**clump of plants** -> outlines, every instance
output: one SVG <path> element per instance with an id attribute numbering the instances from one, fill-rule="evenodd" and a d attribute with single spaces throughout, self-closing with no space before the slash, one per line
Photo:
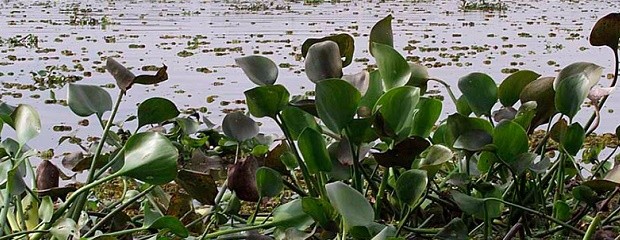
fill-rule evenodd
<path id="1" fill-rule="evenodd" d="M 485 0 L 476 0 L 472 1 L 468 0 L 461 0 L 459 5 L 459 9 L 463 11 L 503 11 L 507 10 L 507 5 L 500 0 L 498 1 L 493 1 L 489 2 Z"/>
<path id="2" fill-rule="evenodd" d="M 63 166 L 74 171 L 87 171 L 88 177 L 83 186 L 58 186 L 60 171 L 51 161 L 42 161 L 35 169 L 31 161 L 37 153 L 26 145 L 40 130 L 39 114 L 29 105 L 0 106 L 0 120 L 16 130 L 16 138 L 3 137 L 0 183 L 3 203 L 0 215 L 0 239 L 33 239 L 52 238 L 119 239 L 137 237 L 145 239 L 416 239 L 575 238 L 588 239 L 617 237 L 620 206 L 618 199 L 620 172 L 612 159 L 617 147 L 583 142 L 598 126 L 601 120 L 599 112 L 617 81 L 620 14 L 610 14 L 599 20 L 592 30 L 590 41 L 593 46 L 609 46 L 615 57 L 615 78 L 608 89 L 597 86 L 603 68 L 593 63 L 577 62 L 566 66 L 555 76 L 546 77 L 529 70 L 520 70 L 510 75 L 498 85 L 488 74 L 474 72 L 458 79 L 457 86 L 462 95 L 456 96 L 447 82 L 430 75 L 424 66 L 409 62 L 394 48 L 390 15 L 377 22 L 370 32 L 368 47 L 378 69 L 353 73 L 345 71 L 352 62 L 355 42 L 349 34 L 341 34 L 306 40 L 302 46 L 306 76 L 315 84 L 314 95 L 292 95 L 285 86 L 277 84 L 278 66 L 268 58 L 255 55 L 238 58 L 236 63 L 256 86 L 244 92 L 249 114 L 237 111 L 227 114 L 219 127 L 197 114 L 182 116 L 172 101 L 158 97 L 146 99 L 137 108 L 137 129 L 128 130 L 113 119 L 124 95 L 135 84 L 154 84 L 168 79 L 165 65 L 154 75 L 136 76 L 114 60 L 108 58 L 107 69 L 115 78 L 120 91 L 115 104 L 106 91 L 96 86 L 69 84 L 67 104 L 76 115 L 96 117 L 104 131 L 93 146 L 64 157 Z M 443 100 L 431 97 L 427 90 L 430 81 L 445 87 L 457 111 L 442 118 Z M 92 190 L 113 180 L 124 185 L 121 195 L 113 200 L 93 197 Z M 282 131 L 282 138 L 262 134 L 252 117 L 273 121 Z M 585 102 L 592 106 L 593 114 L 589 121 L 581 123 L 573 119 Z M 545 128 L 544 136 L 530 141 L 536 128 Z M 108 120 L 101 119 L 110 110 Z"/>

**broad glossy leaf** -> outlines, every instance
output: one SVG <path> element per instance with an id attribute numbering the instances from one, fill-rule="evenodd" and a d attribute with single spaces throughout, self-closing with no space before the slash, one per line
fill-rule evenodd
<path id="1" fill-rule="evenodd" d="M 63 218 L 55 223 L 53 227 L 50 230 L 51 235 L 55 238 L 59 240 L 78 239 L 80 238 L 80 234 L 79 232 L 77 223 L 73 220 L 69 218 Z"/>
<path id="2" fill-rule="evenodd" d="M 158 97 L 154 97 L 148 99 L 141 103 L 138 107 L 138 128 L 148 124 L 156 124 L 177 117 L 180 113 L 178 109 L 175 104 L 171 101 L 167 99 Z"/>
<path id="3" fill-rule="evenodd" d="M 424 158 L 422 159 L 420 163 L 420 167 L 427 166 L 437 165 L 442 164 L 450 160 L 451 160 L 454 155 L 452 151 L 447 147 L 443 145 L 435 144 L 426 149 Z"/>
<path id="4" fill-rule="evenodd" d="M 610 13 L 597 21 L 593 27 L 592 31 L 591 31 L 589 40 L 591 45 L 596 46 L 607 46 L 611 48 L 615 51 L 618 49 L 620 34 L 620 13 Z"/>
<path id="5" fill-rule="evenodd" d="M 20 167 L 14 167 L 14 168 L 8 171 L 6 179 L 6 189 L 11 192 L 9 193 L 14 196 L 19 195 L 20 195 L 25 192 L 27 188 L 29 188 L 24 179 L 24 174 L 22 174 L 19 168 Z"/>
<path id="6" fill-rule="evenodd" d="M 575 122 L 569 126 L 564 133 L 561 138 L 561 143 L 564 149 L 570 154 L 574 156 L 580 151 L 585 139 L 585 131 L 579 123 Z"/>
<path id="7" fill-rule="evenodd" d="M 222 129 L 224 133 L 227 136 L 239 142 L 243 142 L 256 136 L 259 132 L 259 127 L 257 123 L 252 119 L 241 112 L 233 112 L 226 115 L 223 120 L 222 125 Z"/>
<path id="8" fill-rule="evenodd" d="M 518 124 L 512 121 L 508 120 L 504 120 L 497 125 L 494 130 L 493 135 L 493 142 L 497 148 L 497 155 L 504 161 L 510 165 L 516 160 L 517 156 L 528 151 L 529 145 L 529 139 L 524 129 Z"/>
<path id="9" fill-rule="evenodd" d="M 348 75 L 344 75 L 343 74 L 342 79 L 348 82 L 356 88 L 361 94 L 361 95 L 365 95 L 369 87 L 370 81 L 370 74 L 365 70 L 362 71 L 356 74 Z"/>
<path id="10" fill-rule="evenodd" d="M 377 102 L 373 109 L 373 114 L 379 112 L 383 120 L 383 125 L 388 128 L 388 131 L 395 133 L 397 137 L 395 138 L 397 141 L 406 138 L 410 135 L 414 115 L 420 96 L 419 88 L 408 86 L 394 88 L 382 95 Z"/>
<path id="11" fill-rule="evenodd" d="M 178 219 L 176 217 L 170 216 L 163 216 L 146 226 L 151 229 L 155 229 L 159 230 L 166 229 L 170 232 L 180 237 L 181 237 L 185 238 L 189 236 L 189 232 L 182 222 Z"/>
<path id="12" fill-rule="evenodd" d="M 249 111 L 252 115 L 258 118 L 267 117 L 275 118 L 276 114 L 283 110 L 288 103 L 290 94 L 284 86 L 280 85 L 268 85 L 266 86 L 261 86 L 248 90 L 244 92 Z"/>
<path id="13" fill-rule="evenodd" d="M 340 56 L 345 58 L 343 62 L 343 67 L 350 65 L 353 60 L 354 48 L 354 40 L 352 36 L 346 33 L 338 34 L 321 38 L 319 39 L 314 38 L 310 38 L 306 39 L 302 45 L 302 56 L 306 57 L 309 48 L 314 44 L 320 42 L 328 41 L 332 41 L 338 44 Z"/>
<path id="14" fill-rule="evenodd" d="M 403 56 L 394 49 L 391 46 L 379 43 L 371 43 L 372 47 L 372 53 L 375 58 L 377 66 L 381 75 L 385 89 L 388 90 L 397 87 L 404 86 L 408 82 L 411 75 L 411 71 L 409 65 Z"/>
<path id="15" fill-rule="evenodd" d="M 68 89 L 68 93 L 67 102 L 71 110 L 78 116 L 86 117 L 96 113 L 100 118 L 104 112 L 112 110 L 112 100 L 108 92 L 102 88 L 97 86 L 77 84 L 70 83 Z"/>
<path id="16" fill-rule="evenodd" d="M 316 84 L 316 104 L 318 115 L 326 126 L 335 133 L 340 133 L 353 119 L 356 113 L 359 102 L 361 98 L 359 91 L 349 83 L 340 79 L 327 79 Z"/>
<path id="17" fill-rule="evenodd" d="M 458 83 L 458 87 L 467 100 L 472 111 L 478 116 L 483 115 L 490 116 L 492 107 L 494 106 L 497 101 L 498 88 L 494 80 L 489 76 L 483 73 L 476 72 L 467 75 L 459 79 Z"/>
<path id="18" fill-rule="evenodd" d="M 4 102 L 0 101 L 0 118 L 2 121 L 10 126 L 14 127 L 13 118 L 12 120 L 11 116 L 16 107 L 8 104 Z M 1 127 L 0 129 L 1 131 Z"/>
<path id="19" fill-rule="evenodd" d="M 337 43 L 329 40 L 310 45 L 305 61 L 305 71 L 307 76 L 312 82 L 317 83 L 323 80 L 333 78 L 340 78 L 344 74 L 342 73 L 343 63 L 339 53 L 340 51 Z"/>
<path id="20" fill-rule="evenodd" d="M 349 129 L 349 133 L 348 137 L 350 141 L 356 145 L 359 145 L 363 143 L 368 143 L 373 141 L 377 139 L 378 137 L 376 133 L 372 127 L 372 118 L 361 118 L 359 119 L 355 119 L 346 127 Z"/>
<path id="21" fill-rule="evenodd" d="M 317 131 L 311 128 L 306 128 L 300 135 L 298 141 L 298 146 L 310 173 L 326 172 L 330 172 L 332 168 L 331 160 L 327 151 L 325 141 L 322 135 Z"/>
<path id="22" fill-rule="evenodd" d="M 466 225 L 461 218 L 454 218 L 445 226 L 444 226 L 442 230 L 434 236 L 435 239 L 446 240 L 468 240 L 469 238 L 469 231 Z"/>
<path id="23" fill-rule="evenodd" d="M 177 175 L 177 168 L 178 150 L 166 137 L 158 133 L 150 132 L 146 132 L 133 135 L 128 139 L 125 145 L 124 156 L 124 166 L 115 174 L 124 176 L 128 176 L 150 184 L 157 185 L 167 183 L 175 179 Z"/>
<path id="24" fill-rule="evenodd" d="M 585 84 L 587 80 L 585 74 L 579 73 L 565 79 L 560 83 L 556 89 L 555 100 L 555 106 L 558 112 L 562 113 L 566 115 L 570 118 L 573 118 L 580 109 L 586 97 L 589 90 Z"/>
<path id="25" fill-rule="evenodd" d="M 478 198 L 473 197 L 457 191 L 451 191 L 451 194 L 454 200 L 460 209 L 464 212 L 470 215 L 478 214 L 482 210 L 483 210 L 485 204 L 483 200 Z"/>
<path id="26" fill-rule="evenodd" d="M 521 104 L 513 121 L 521 125 L 524 129 L 528 130 L 530 128 L 532 121 L 536 115 L 537 105 L 538 104 L 534 101 L 530 101 Z"/>
<path id="27" fill-rule="evenodd" d="M 214 178 L 210 175 L 205 173 L 193 171 L 185 169 L 181 169 L 178 173 L 178 177 L 174 181 L 183 188 L 190 196 L 198 201 L 203 204 L 208 205 L 213 205 L 215 202 L 215 198 L 218 192 L 217 185 Z"/>
<path id="28" fill-rule="evenodd" d="M 522 104 L 527 102 L 532 101 L 536 102 L 536 114 L 532 120 L 530 130 L 542 124 L 547 123 L 552 115 L 556 113 L 555 102 L 555 91 L 553 88 L 554 77 L 544 77 L 533 81 L 524 87 L 519 97 Z"/>
<path id="29" fill-rule="evenodd" d="M 585 88 L 589 91 L 599 80 L 602 74 L 603 68 L 597 64 L 586 62 L 576 62 L 569 65 L 562 69 L 558 75 L 554 80 L 553 86 L 557 93 L 560 83 L 573 76 L 579 74 L 584 74 L 585 78 L 582 83 Z"/>
<path id="30" fill-rule="evenodd" d="M 140 75 L 134 78 L 133 82 L 134 84 L 151 85 L 159 83 L 168 80 L 167 67 L 168 66 L 164 65 L 160 68 L 159 68 L 155 75 Z"/>
<path id="31" fill-rule="evenodd" d="M 419 155 L 431 145 L 426 139 L 418 137 L 412 137 L 404 140 L 396 144 L 393 148 L 381 153 L 372 153 L 379 165 L 386 167 L 402 167 L 406 169 L 410 169 L 415 159 Z"/>
<path id="32" fill-rule="evenodd" d="M 35 137 L 40 133 L 41 129 L 41 121 L 38 113 L 32 106 L 24 104 L 20 104 L 13 112 L 11 116 L 14 122 L 14 128 L 16 132 L 17 141 L 18 141 L 20 145 L 24 145 L 27 142 Z"/>
<path id="33" fill-rule="evenodd" d="M 361 98 L 359 106 L 360 106 L 360 110 L 365 109 L 364 113 L 365 112 L 370 112 L 376 103 L 376 102 L 381 96 L 384 92 L 380 73 L 377 69 L 369 73 L 369 84 L 368 89 L 365 94 Z M 363 117 L 369 117 L 371 113 L 364 114 L 357 113 Z"/>
<path id="34" fill-rule="evenodd" d="M 396 183 L 395 192 L 401 202 L 407 205 L 412 208 L 420 201 L 422 196 L 425 194 L 428 183 L 428 179 L 427 172 L 423 170 L 416 169 L 412 169 L 407 171 L 400 175 Z"/>
<path id="35" fill-rule="evenodd" d="M 287 106 L 282 112 L 282 120 L 286 125 L 291 136 L 293 140 L 297 140 L 302 131 L 307 127 L 314 129 L 318 131 L 321 130 L 316 121 L 312 115 L 308 113 L 297 107 Z"/>
<path id="36" fill-rule="evenodd" d="M 462 134 L 469 131 L 474 130 L 482 130 L 492 136 L 493 129 L 492 125 L 487 121 L 479 118 L 471 117 L 467 117 L 457 113 L 452 115 L 448 116 L 446 127 L 447 127 L 446 131 L 444 134 L 444 145 L 449 146 L 453 146 L 455 141 Z"/>
<path id="37" fill-rule="evenodd" d="M 279 206 L 273 210 L 273 218 L 272 225 L 283 228 L 296 227 L 299 225 L 305 225 L 307 222 L 312 221 L 312 218 L 303 211 L 301 199 L 296 199 L 285 204 Z"/>
<path id="38" fill-rule="evenodd" d="M 108 56 L 106 63 L 106 70 L 113 76 L 116 81 L 118 87 L 123 91 L 127 91 L 132 85 L 135 78 L 135 75 L 125 67 L 112 58 Z"/>
<path id="39" fill-rule="evenodd" d="M 41 198 L 41 202 L 38 211 L 39 218 L 41 219 L 41 222 L 45 223 L 50 221 L 52 219 L 54 211 L 54 205 L 50 197 L 46 196 Z"/>
<path id="40" fill-rule="evenodd" d="M 361 193 L 349 186 L 341 182 L 334 182 L 326 185 L 327 194 L 331 204 L 342 217 L 345 223 L 347 229 L 358 226 L 368 226 L 373 222 L 374 216 L 374 211 L 371 205 Z"/>
<path id="41" fill-rule="evenodd" d="M 372 28 L 370 33 L 369 42 L 369 51 L 374 57 L 373 48 L 373 43 L 379 43 L 387 45 L 391 47 L 393 46 L 393 33 L 392 29 L 391 22 L 393 18 L 392 15 L 389 15 L 384 18 L 376 23 Z"/>
<path id="42" fill-rule="evenodd" d="M 276 197 L 283 189 L 283 185 L 281 175 L 276 171 L 270 168 L 266 167 L 259 167 L 256 173 L 256 181 L 258 192 L 260 197 Z"/>
<path id="43" fill-rule="evenodd" d="M 442 110 L 442 102 L 436 99 L 421 97 L 417 105 L 417 112 L 414 117 L 412 124 L 411 135 L 423 137 L 429 137 L 432 130 L 435 126 L 436 121 L 438 120 L 441 114 Z"/>
<path id="44" fill-rule="evenodd" d="M 457 149 L 461 149 L 474 152 L 479 151 L 484 149 L 486 145 L 493 143 L 493 138 L 490 134 L 483 130 L 474 129 L 469 131 L 464 132 L 454 141 L 453 148 Z"/>
<path id="45" fill-rule="evenodd" d="M 421 93 L 425 95 L 427 88 L 427 84 L 429 77 L 428 69 L 424 66 L 420 64 L 416 63 L 409 63 L 409 66 L 411 73 L 410 77 L 406 85 L 420 88 Z"/>
<path id="46" fill-rule="evenodd" d="M 535 72 L 528 70 L 521 70 L 512 74 L 503 80 L 499 87 L 498 95 L 499 99 L 503 106 L 513 106 L 517 102 L 522 91 L 529 83 L 539 78 L 541 75 Z"/>
<path id="47" fill-rule="evenodd" d="M 566 221 L 570 220 L 572 213 L 570 206 L 563 200 L 555 201 L 553 206 L 554 216 L 558 219 L 562 221 Z"/>
<path id="48" fill-rule="evenodd" d="M 302 197 L 302 207 L 304 212 L 309 215 L 323 228 L 327 230 L 337 230 L 337 226 L 332 226 L 336 224 L 335 223 L 332 218 L 334 214 L 334 210 L 330 203 L 322 199 L 318 198 L 306 197 Z"/>
<path id="49" fill-rule="evenodd" d="M 235 63 L 239 66 L 252 82 L 260 86 L 269 85 L 273 85 L 277 79 L 278 75 L 278 69 L 276 64 L 270 59 L 266 57 L 257 55 L 253 55 L 249 56 L 241 57 L 235 59 Z"/>

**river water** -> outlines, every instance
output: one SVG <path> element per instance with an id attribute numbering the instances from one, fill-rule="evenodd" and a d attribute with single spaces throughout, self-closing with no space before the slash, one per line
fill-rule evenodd
<path id="1" fill-rule="evenodd" d="M 59 155 L 64 151 L 80 150 L 75 146 L 57 143 L 60 136 L 73 134 L 82 138 L 101 133 L 95 117 L 88 118 L 90 126 L 77 125 L 83 118 L 76 116 L 65 105 L 44 103 L 55 95 L 56 99 L 66 99 L 66 87 L 38 90 L 20 90 L 16 86 L 34 84 L 32 72 L 37 72 L 51 66 L 63 68 L 56 75 L 84 77 L 80 84 L 110 85 L 115 82 L 108 73 L 102 72 L 105 57 L 113 56 L 137 74 L 155 74 L 148 71 L 148 66 L 168 65 L 169 80 L 156 86 L 134 86 L 122 103 L 117 121 L 136 114 L 137 104 L 150 97 L 159 96 L 170 99 L 182 109 L 207 107 L 206 116 L 218 124 L 227 110 L 242 108 L 243 91 L 254 86 L 234 63 L 234 58 L 252 54 L 263 54 L 280 65 L 279 83 L 285 85 L 292 94 L 302 94 L 314 88 L 303 72 L 300 47 L 305 39 L 322 37 L 335 33 L 349 33 L 356 39 L 355 60 L 344 73 L 355 73 L 374 63 L 367 50 L 368 34 L 374 23 L 389 14 L 394 15 L 395 48 L 409 59 L 428 66 L 430 75 L 444 80 L 456 87 L 458 78 L 472 72 L 485 72 L 500 83 L 513 69 L 529 69 L 546 76 L 555 76 L 562 67 L 577 61 L 588 61 L 606 67 L 600 85 L 606 86 L 610 84 L 609 76 L 613 71 L 613 55 L 609 49 L 589 46 L 588 35 L 595 21 L 620 7 L 617 1 L 503 1 L 508 9 L 502 12 L 460 11 L 457 0 L 416 1 L 341 1 L 337 3 L 305 4 L 301 1 L 103 1 L 5 1 L 0 4 L 0 36 L 3 40 L 23 38 L 29 34 L 38 38 L 38 46 L 28 46 L 28 38 L 21 40 L 27 46 L 12 46 L 0 43 L 0 100 L 13 105 L 24 103 L 33 105 L 41 114 L 43 126 L 41 135 L 31 142 L 31 146 L 41 150 L 51 148 Z M 603 111 L 603 124 L 598 132 L 609 132 L 615 130 L 617 114 L 614 110 L 620 99 L 614 94 Z M 270 119 L 259 119 L 263 123 L 262 132 L 279 133 Z M 72 131 L 54 132 L 53 126 L 71 126 Z M 444 115 L 455 111 L 446 97 Z M 591 109 L 584 109 L 577 118 L 582 120 L 591 115 Z M 3 136 L 13 136 L 11 130 L 4 126 Z M 107 88 L 114 99 L 118 92 L 116 88 Z M 431 86 L 436 90 L 445 95 L 445 91 L 438 86 Z M 125 124 L 132 131 L 136 121 Z"/>

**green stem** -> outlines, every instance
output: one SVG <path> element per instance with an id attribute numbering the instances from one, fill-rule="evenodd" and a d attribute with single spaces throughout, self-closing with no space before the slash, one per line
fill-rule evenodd
<path id="1" fill-rule="evenodd" d="M 209 226 L 206 227 L 203 233 L 199 239 L 203 239 L 207 236 L 210 224 L 211 218 L 216 212 L 220 202 L 223 197 L 223 196 L 227 189 L 227 180 L 225 180 L 223 184 L 215 198 L 213 206 L 212 205 L 208 214 L 206 222 L 209 222 Z"/>
<path id="2" fill-rule="evenodd" d="M 601 217 L 602 217 L 601 213 L 599 211 L 595 217 L 588 228 L 585 235 L 584 234 L 583 240 L 589 240 L 593 238 L 596 231 L 601 221 Z"/>
<path id="3" fill-rule="evenodd" d="M 381 203 L 383 199 L 383 195 L 387 186 L 388 182 L 389 173 L 389 169 L 385 169 L 383 175 L 381 185 L 380 183 L 379 189 L 377 193 L 376 200 L 374 205 L 375 211 L 375 219 L 378 220 L 380 219 L 381 207 Z"/>
<path id="4" fill-rule="evenodd" d="M 156 187 L 156 185 L 151 185 L 153 186 L 150 186 L 145 190 L 136 195 L 130 199 L 120 206 L 116 208 L 112 211 L 106 214 L 106 216 L 94 225 L 84 236 L 87 237 L 95 233 L 96 230 L 111 219 L 119 212 L 123 210 L 144 196 Z"/>
<path id="5" fill-rule="evenodd" d="M 262 201 L 262 197 L 259 197 L 258 202 L 257 201 L 256 206 L 253 213 L 247 221 L 248 225 L 254 225 L 255 220 L 258 213 L 259 213 L 260 207 Z"/>
<path id="6" fill-rule="evenodd" d="M 2 204 L 2 209 L 0 212 L 0 227 L 5 226 L 6 226 L 6 222 L 10 200 L 11 195 L 7 186 L 4 191 L 3 194 L 2 198 L 4 201 L 3 206 Z M 4 229 L 0 229 L 0 237 L 4 235 Z"/>
<path id="7" fill-rule="evenodd" d="M 103 131 L 103 134 L 98 144 L 94 155 L 91 164 L 86 182 L 87 185 L 94 181 L 94 178 L 96 170 L 96 164 L 97 160 L 101 157 L 101 153 L 105 144 L 107 138 L 109 134 L 108 132 L 113 124 L 113 121 L 118 111 L 120 104 L 125 93 L 124 91 L 120 91 L 113 109 Z M 78 221 L 82 210 L 86 202 L 89 192 L 85 191 L 79 198 L 75 205 L 72 206 L 71 211 L 71 217 L 74 221 Z"/>
<path id="8" fill-rule="evenodd" d="M 219 236 L 231 234 L 241 232 L 253 230 L 257 229 L 268 228 L 273 227 L 274 223 L 266 223 L 266 224 L 247 226 L 246 227 L 232 228 L 228 229 L 219 231 L 209 234 L 200 239 L 211 239 L 219 237 Z"/>
<path id="9" fill-rule="evenodd" d="M 398 225 L 398 227 L 395 236 L 399 236 L 400 232 L 401 232 L 403 227 L 407 221 L 414 209 L 412 208 L 407 207 L 407 211 L 405 215 L 401 220 Z"/>
<path id="10" fill-rule="evenodd" d="M 145 231 L 149 229 L 145 227 L 140 227 L 142 228 L 132 228 L 119 231 L 110 233 L 108 233 L 100 236 L 109 236 L 111 237 L 120 236 L 137 232 L 141 231 Z"/>
<path id="11" fill-rule="evenodd" d="M 441 84 L 446 88 L 448 93 L 454 104 L 456 106 L 458 101 L 451 89 L 451 86 L 444 81 L 440 79 L 432 78 L 426 79 L 430 81 L 435 81 Z"/>
<path id="12" fill-rule="evenodd" d="M 16 239 L 16 237 L 18 237 L 22 235 L 27 235 L 37 233 L 47 233 L 50 231 L 48 230 L 33 230 L 29 231 L 23 231 L 14 233 L 1 237 L 0 236 L 0 240 L 3 240 Z"/>
<path id="13" fill-rule="evenodd" d="M 301 171 L 310 194 L 310 196 L 314 197 L 319 196 L 314 186 L 313 181 L 309 172 L 299 153 L 295 144 L 292 139 L 292 136 L 288 130 L 287 126 L 285 122 L 278 119 L 282 119 L 281 115 L 278 113 L 274 119 L 274 120 L 281 129 L 285 135 L 286 139 L 288 142 L 290 147 L 296 158 Z"/>

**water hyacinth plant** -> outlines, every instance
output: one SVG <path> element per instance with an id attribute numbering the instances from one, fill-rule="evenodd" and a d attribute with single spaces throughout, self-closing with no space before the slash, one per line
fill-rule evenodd
<path id="1" fill-rule="evenodd" d="M 119 91 L 116 101 L 102 87 L 72 83 L 68 85 L 67 103 L 71 111 L 81 117 L 95 118 L 102 127 L 101 137 L 89 148 L 65 156 L 62 162 L 66 169 L 86 172 L 86 180 L 78 186 L 59 186 L 59 179 L 65 173 L 48 159 L 34 165 L 37 152 L 26 144 L 40 133 L 41 121 L 36 110 L 28 105 L 0 105 L 0 123 L 15 129 L 15 136 L 2 136 L 0 167 L 1 210 L 0 215 L 0 239 L 374 239 L 495 239 L 534 238 L 602 239 L 618 236 L 620 167 L 610 160 L 618 147 L 617 141 L 604 145 L 592 136 L 601 120 L 600 110 L 615 87 L 618 74 L 618 44 L 620 21 L 616 13 L 603 18 L 593 27 L 590 41 L 593 46 L 606 46 L 613 50 L 616 62 L 614 80 L 608 88 L 598 86 L 603 66 L 585 62 L 577 62 L 566 66 L 555 76 L 544 76 L 532 70 L 517 71 L 499 83 L 486 73 L 474 72 L 459 78 L 455 84 L 461 94 L 457 97 L 448 82 L 431 76 L 426 67 L 406 60 L 394 46 L 390 15 L 377 22 L 370 32 L 368 49 L 377 67 L 359 72 L 348 72 L 346 67 L 352 64 L 355 42 L 351 35 L 341 34 L 306 40 L 301 47 L 307 79 L 314 84 L 314 94 L 296 95 L 278 82 L 278 66 L 267 57 L 254 55 L 237 58 L 235 63 L 256 86 L 244 92 L 248 112 L 230 112 L 218 126 L 198 114 L 182 114 L 172 101 L 161 97 L 147 98 L 137 106 L 137 128 L 130 131 L 114 119 L 124 96 L 136 84 L 155 84 L 168 79 L 165 65 L 154 75 L 135 75 L 114 59 L 108 58 L 106 67 L 116 81 Z M 427 91 L 429 82 L 444 86 L 457 112 L 444 114 L 443 99 Z M 103 199 L 97 191 L 111 182 L 123 184 L 122 193 L 113 199 Z M 253 119 L 262 119 L 279 126 L 281 138 L 261 133 L 259 124 Z M 582 111 L 592 111 L 592 118 L 583 124 L 574 117 Z M 584 109 L 586 101 L 593 107 Z"/>

